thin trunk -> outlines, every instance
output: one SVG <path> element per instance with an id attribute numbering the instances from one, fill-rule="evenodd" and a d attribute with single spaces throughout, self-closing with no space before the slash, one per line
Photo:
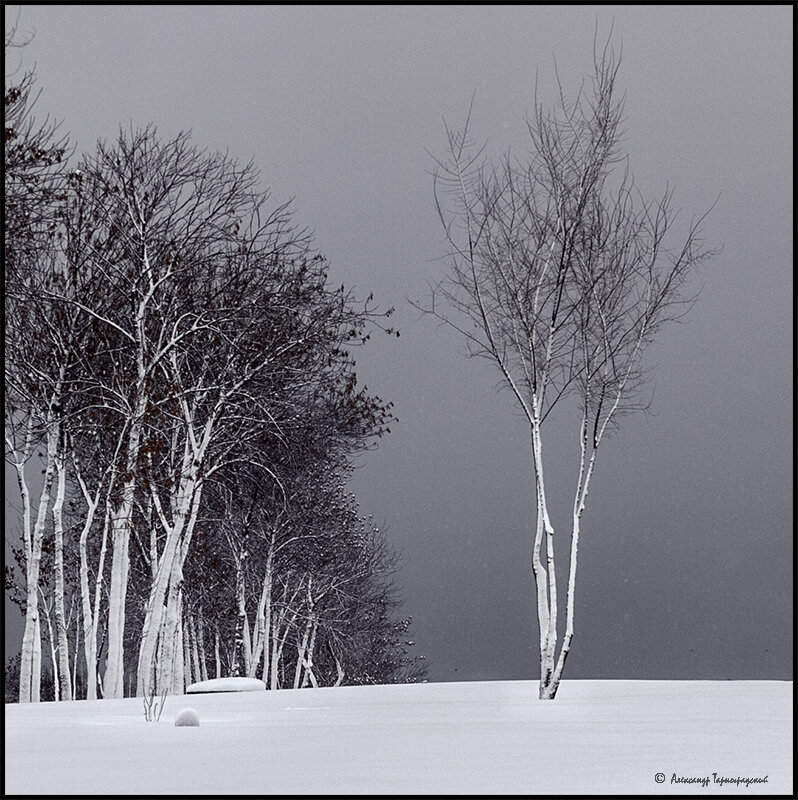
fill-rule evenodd
<path id="1" fill-rule="evenodd" d="M 64 453 L 60 452 L 56 459 L 57 482 L 57 489 L 52 511 L 53 516 L 55 549 L 54 553 L 55 565 L 55 586 L 54 609 L 58 647 L 58 674 L 60 682 L 60 695 L 62 699 L 68 701 L 72 700 L 67 624 L 65 612 L 64 597 L 64 557 L 63 540 L 64 536 L 63 521 L 63 505 L 65 497 L 66 481 L 66 473 Z"/>
<path id="2" fill-rule="evenodd" d="M 158 557 L 157 534 L 157 526 L 153 520 L 152 509 L 152 496 L 148 495 L 145 511 L 145 523 L 148 527 L 150 533 L 149 550 L 151 582 L 155 582 L 157 575 Z"/>
<path id="3" fill-rule="evenodd" d="M 182 592 L 179 591 L 177 600 L 175 613 L 176 613 L 175 629 L 173 639 L 173 650 L 174 656 L 172 666 L 172 680 L 171 693 L 176 694 L 183 694 L 185 690 L 184 633 L 182 622 Z"/>
<path id="4" fill-rule="evenodd" d="M 40 659 L 41 645 L 39 639 L 41 630 L 39 620 L 39 577 L 44 533 L 55 466 L 55 460 L 59 431 L 51 427 L 47 435 L 47 450 L 44 479 L 37 509 L 35 524 L 31 528 L 31 518 L 32 506 L 22 459 L 15 463 L 18 481 L 23 498 L 24 525 L 26 532 L 26 608 L 20 667 L 19 703 L 38 702 L 40 697 L 41 665 Z"/>
<path id="5" fill-rule="evenodd" d="M 243 675 L 251 677 L 252 663 L 253 659 L 251 634 L 246 606 L 246 590 L 244 569 L 246 557 L 246 542 L 241 553 L 236 558 L 236 581 L 235 594 L 237 605 L 237 613 L 234 640 L 234 658 L 232 670 L 232 677 L 240 677 L 243 669 Z"/>
<path id="6" fill-rule="evenodd" d="M 277 661 L 278 657 L 278 641 L 281 622 L 285 612 L 281 610 L 278 614 L 273 626 L 270 660 L 269 675 L 269 683 L 268 685 L 271 690 L 276 690 L 278 687 Z"/>
<path id="7" fill-rule="evenodd" d="M 295 600 L 299 592 L 299 587 L 292 594 L 291 600 L 287 602 L 288 590 L 287 583 L 283 590 L 281 608 L 273 625 L 271 661 L 269 683 L 271 689 L 279 689 L 280 679 L 279 667 L 284 645 L 290 628 L 297 616 L 298 610 L 294 611 L 288 622 L 284 624 L 288 612 L 288 608 Z"/>
<path id="8" fill-rule="evenodd" d="M 80 614 L 75 614 L 75 644 L 72 668 L 72 697 L 77 700 L 77 681 L 79 646 L 81 629 L 80 628 Z"/>
<path id="9" fill-rule="evenodd" d="M 102 645 L 98 640 L 98 634 L 101 612 L 101 604 L 104 580 L 104 565 L 107 553 L 109 533 L 111 524 L 111 517 L 110 494 L 113 479 L 109 484 L 108 494 L 106 498 L 106 507 L 104 516 L 102 540 L 94 591 L 94 604 L 89 651 L 86 656 L 88 686 L 87 695 L 89 699 L 96 699 L 96 691 L 99 683 L 102 688 L 98 668 L 98 653 L 102 651 Z M 107 633 L 107 626 L 103 633 L 103 644 Z M 101 687 L 101 696 L 105 696 Z"/>
<path id="10" fill-rule="evenodd" d="M 295 671 L 294 684 L 294 688 L 297 688 L 305 682 L 300 683 L 300 676 L 302 668 L 306 666 L 308 654 L 309 640 L 310 632 L 314 624 L 314 600 L 312 592 L 312 576 L 308 576 L 307 593 L 308 617 L 298 655 L 297 666 Z"/>
<path id="11" fill-rule="evenodd" d="M 272 690 L 279 689 L 279 676 L 278 669 L 279 661 L 282 651 L 282 644 L 284 637 L 281 639 L 283 628 L 283 623 L 285 619 L 287 611 L 284 605 L 278 614 L 273 626 L 271 660 L 269 681 L 269 685 Z M 284 596 L 287 592 L 287 588 Z"/>
<path id="12" fill-rule="evenodd" d="M 589 461 L 585 465 L 586 455 L 586 438 L 583 434 L 582 441 L 582 454 L 579 479 L 575 496 L 572 523 L 572 530 L 567 603 L 566 612 L 566 629 L 554 675 L 553 682 L 555 693 L 559 685 L 564 665 L 569 653 L 574 630 L 575 579 L 577 567 L 578 547 L 581 528 L 581 517 L 584 511 L 590 483 L 595 465 L 597 450 L 593 448 Z"/>
<path id="13" fill-rule="evenodd" d="M 251 640 L 248 616 L 245 611 L 244 618 L 244 632 L 243 636 L 244 650 L 244 662 L 245 674 L 249 676 L 252 666 L 252 661 Z"/>
<path id="14" fill-rule="evenodd" d="M 282 665 L 281 660 L 285 644 L 288 637 L 288 633 L 296 618 L 298 612 L 294 612 L 285 627 L 277 648 L 276 658 L 274 659 L 272 667 L 275 671 L 280 670 L 280 671 L 277 675 L 276 685 L 272 688 L 278 688 L 282 681 L 284 669 L 281 669 Z"/>
<path id="15" fill-rule="evenodd" d="M 91 498 L 78 471 L 78 479 L 84 494 L 88 508 L 79 540 L 79 575 L 83 629 L 83 646 L 87 677 L 87 692 L 86 699 L 96 700 L 96 625 L 92 613 L 89 583 L 89 574 L 87 544 L 88 538 L 94 519 L 99 502 L 99 494 L 101 487 L 98 487 L 96 496 Z M 103 553 L 101 551 L 101 560 L 100 573 L 102 568 Z M 76 654 L 78 648 L 76 638 Z"/>
<path id="16" fill-rule="evenodd" d="M 39 691 L 35 688 L 40 679 L 40 659 L 37 663 L 36 654 L 38 649 L 40 653 L 40 632 L 38 598 L 38 573 L 41 550 L 34 549 L 34 559 L 29 563 L 25 623 L 21 653 L 19 703 L 39 702 Z"/>
<path id="17" fill-rule="evenodd" d="M 193 639 L 191 627 L 186 625 L 186 618 L 183 618 L 181 626 L 183 646 L 184 684 L 186 688 L 191 685 L 195 680 L 194 675 L 198 674 L 196 667 L 196 644 Z M 193 644 L 195 659 L 192 667 L 192 646 Z M 188 616 L 189 624 L 191 618 Z"/>
<path id="18" fill-rule="evenodd" d="M 111 534 L 112 556 L 110 583 L 108 595 L 108 622 L 106 667 L 104 681 L 105 698 L 121 698 L 123 694 L 125 610 L 127 580 L 129 569 L 129 548 L 130 530 L 129 513 L 132 509 L 132 504 L 128 505 L 123 499 L 121 507 L 111 514 Z"/>
<path id="19" fill-rule="evenodd" d="M 159 665 L 164 663 L 163 655 L 164 647 L 163 629 L 157 638 L 156 655 L 153 665 L 153 672 L 147 682 L 149 694 L 144 697 L 150 698 L 154 693 L 160 696 L 168 693 L 163 684 L 163 677 L 158 668 Z M 136 678 L 140 681 L 141 677 L 139 672 Z M 138 689 L 137 696 L 139 696 Z"/>
<path id="20" fill-rule="evenodd" d="M 39 702 L 41 689 L 41 664 L 42 660 L 41 643 L 41 635 L 40 618 L 37 612 L 35 620 L 34 637 L 33 644 L 30 695 L 30 702 Z"/>
<path id="21" fill-rule="evenodd" d="M 541 558 L 541 551 L 544 538 L 544 529 L 543 514 L 538 495 L 536 517 L 536 529 L 532 560 L 533 572 L 536 586 L 537 602 L 537 618 L 539 634 L 539 654 L 540 676 L 545 673 L 545 656 L 549 622 L 548 601 L 548 584 L 547 573 Z M 536 496 L 539 493 L 536 485 Z"/>
<path id="22" fill-rule="evenodd" d="M 296 689 L 300 687 L 301 672 L 305 662 L 312 623 L 312 615 L 310 615 L 305 626 L 301 642 L 298 646 L 298 655 L 294 675 L 293 688 Z"/>
<path id="23" fill-rule="evenodd" d="M 534 551 L 535 575 L 538 593 L 538 618 L 540 633 L 540 676 L 539 695 L 541 699 L 548 697 L 549 687 L 554 668 L 554 657 L 557 639 L 557 591 L 554 558 L 554 530 L 549 518 L 543 471 L 542 442 L 539 425 L 535 423 L 532 430 L 532 437 L 536 490 L 537 514 L 537 525 Z M 546 546 L 546 565 L 544 569 L 540 557 L 541 545 L 545 534 Z"/>
<path id="24" fill-rule="evenodd" d="M 537 456 L 537 438 L 535 428 L 533 424 L 532 439 L 534 462 L 536 508 L 536 531 L 532 557 L 533 573 L 535 579 L 537 594 L 537 612 L 539 632 L 539 648 L 541 663 L 541 676 L 543 673 L 545 652 L 549 623 L 548 584 L 547 573 L 541 559 L 541 552 L 545 528 L 541 489 L 538 470 L 539 466 Z"/>
<path id="25" fill-rule="evenodd" d="M 15 458 L 13 463 L 16 471 L 17 481 L 22 501 L 22 517 L 23 537 L 26 571 L 26 622 L 25 629 L 27 629 L 29 619 L 31 624 L 30 641 L 26 646 L 25 637 L 27 630 L 23 634 L 20 663 L 20 676 L 18 696 L 18 702 L 31 702 L 32 649 L 34 622 L 34 612 L 32 612 L 29 594 L 30 584 L 30 572 L 33 559 L 33 551 L 31 521 L 31 499 L 24 470 L 25 464 L 29 456 L 32 445 L 32 417 L 29 414 L 24 446 L 21 453 L 13 448 L 11 441 L 7 439 L 8 450 L 13 450 Z M 38 593 L 35 599 L 38 604 Z"/>
<path id="26" fill-rule="evenodd" d="M 167 691 L 171 693 L 175 680 L 176 661 L 182 660 L 182 650 L 176 646 L 179 635 L 179 601 L 181 574 L 173 569 L 169 583 L 169 589 L 161 634 L 163 641 L 161 656 L 156 666 L 159 675 L 158 686 L 169 687 Z M 142 677 L 139 673 L 139 685 L 142 685 Z"/>
<path id="27" fill-rule="evenodd" d="M 143 423 L 149 399 L 145 390 L 146 371 L 143 359 L 143 317 L 147 300 L 138 305 L 137 313 L 137 371 L 136 402 L 129 421 L 130 427 L 127 439 L 127 454 L 125 462 L 125 471 L 120 504 L 112 516 L 112 541 L 113 551 L 109 598 L 108 655 L 106 668 L 105 689 L 107 697 L 123 697 L 125 608 L 129 571 L 129 547 L 132 531 L 135 494 L 140 457 Z"/>
<path id="28" fill-rule="evenodd" d="M 313 624 L 310 639 L 303 663 L 305 671 L 301 686 L 306 687 L 309 681 L 314 688 L 318 688 L 318 683 L 315 675 L 313 671 L 313 655 L 315 648 L 315 644 L 318 628 L 318 617 L 312 614 Z"/>
<path id="29" fill-rule="evenodd" d="M 60 685 L 56 642 L 53 633 L 50 611 L 43 593 L 42 592 L 41 605 L 44 615 L 46 626 L 48 640 L 50 647 L 50 655 L 53 672 L 53 678 L 54 702 L 60 701 Z"/>
<path id="30" fill-rule="evenodd" d="M 244 600 L 243 556 L 236 559 L 236 590 L 237 612 L 234 640 L 234 655 L 232 671 L 232 677 L 239 677 L 241 674 L 241 666 L 244 659 L 244 624 L 246 620 L 246 612 Z"/>
<path id="31" fill-rule="evenodd" d="M 189 624 L 188 631 L 191 643 L 191 649 L 194 680 L 197 681 L 202 680 L 201 675 L 202 674 L 200 662 L 197 633 L 197 627 L 193 614 L 188 614 L 188 621 Z"/>
<path id="32" fill-rule="evenodd" d="M 333 652 L 333 656 L 336 668 L 337 676 L 336 681 L 334 685 L 336 687 L 340 686 L 345 676 L 344 670 L 337 656 Z"/>
<path id="33" fill-rule="evenodd" d="M 134 479 L 140 434 L 140 425 L 136 424 L 129 438 L 129 447 L 127 463 L 127 474 L 122 491 L 122 497 L 119 507 L 112 512 L 111 521 L 112 562 L 108 606 L 108 650 L 104 685 L 106 698 L 121 698 L 124 693 L 123 677 L 124 673 L 124 640 L 126 593 L 129 571 L 129 545 L 131 534 L 135 484 Z"/>
<path id="34" fill-rule="evenodd" d="M 200 678 L 203 682 L 208 680 L 208 675 L 206 658 L 204 632 L 204 626 L 205 626 L 202 606 L 199 606 L 199 611 L 197 621 L 198 641 L 200 657 Z"/>
<path id="35" fill-rule="evenodd" d="M 215 676 L 217 679 L 221 677 L 221 670 L 220 647 L 220 635 L 218 627 L 218 623 L 215 629 L 215 645 L 214 649 L 215 657 Z"/>
<path id="36" fill-rule="evenodd" d="M 274 534 L 273 532 L 267 556 L 262 589 L 256 621 L 256 639 L 253 651 L 250 677 L 254 677 L 262 656 L 264 661 L 262 680 L 268 684 L 268 667 L 269 659 L 266 657 L 269 651 L 269 643 L 271 616 L 271 595 L 273 579 Z"/>

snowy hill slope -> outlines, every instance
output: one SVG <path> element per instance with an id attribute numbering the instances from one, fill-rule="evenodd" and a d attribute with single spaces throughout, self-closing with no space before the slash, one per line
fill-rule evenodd
<path id="1" fill-rule="evenodd" d="M 565 681 L 555 702 L 536 700 L 537 683 L 521 681 L 334 688 L 170 696 L 159 723 L 146 723 L 141 699 L 5 706 L 5 790 L 7 794 L 123 794 L 359 794 L 420 793 L 749 794 L 792 794 L 792 683 L 775 681 Z M 200 727 L 174 727 L 175 716 L 187 706 L 198 711 Z M 718 783 L 719 778 L 768 779 L 756 784 Z"/>

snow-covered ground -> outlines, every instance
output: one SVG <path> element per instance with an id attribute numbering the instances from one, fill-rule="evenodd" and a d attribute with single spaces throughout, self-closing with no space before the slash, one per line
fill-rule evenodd
<path id="1" fill-rule="evenodd" d="M 792 794 L 792 682 L 771 681 L 564 681 L 555 702 L 537 700 L 535 681 L 460 683 L 199 694 L 168 697 L 159 723 L 145 721 L 142 700 L 132 699 L 5 706 L 5 790 L 7 794 L 425 794 L 429 793 L 464 794 Z M 190 707 L 199 713 L 200 727 L 174 727 L 178 712 Z M 761 783 L 719 783 L 719 779 L 768 779 Z"/>

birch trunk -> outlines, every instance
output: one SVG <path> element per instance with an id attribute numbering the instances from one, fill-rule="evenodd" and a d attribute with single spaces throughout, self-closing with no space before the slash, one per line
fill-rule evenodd
<path id="1" fill-rule="evenodd" d="M 198 641 L 200 656 L 200 679 L 204 681 L 208 681 L 208 674 L 205 648 L 204 627 L 204 616 L 202 610 L 202 606 L 200 606 L 197 622 L 198 636 Z"/>
<path id="2" fill-rule="evenodd" d="M 75 619 L 75 647 L 73 656 L 72 671 L 72 697 L 77 700 L 78 690 L 77 685 L 78 663 L 78 653 L 81 634 L 80 619 L 80 614 L 76 612 Z"/>
<path id="3" fill-rule="evenodd" d="M 91 700 L 97 699 L 96 658 L 96 637 L 97 627 L 91 606 L 88 573 L 88 561 L 86 541 L 91 520 L 89 520 L 81 535 L 79 547 L 80 565 L 80 581 L 83 630 L 84 658 L 87 676 L 87 692 L 86 699 Z M 89 512 L 93 517 L 93 509 Z"/>
<path id="4" fill-rule="evenodd" d="M 278 615 L 273 628 L 271 647 L 269 673 L 269 689 L 274 690 L 278 689 L 277 663 L 278 657 L 278 638 L 279 626 L 281 614 Z"/>
<path id="5" fill-rule="evenodd" d="M 18 483 L 23 500 L 23 519 L 26 559 L 26 601 L 25 624 L 21 651 L 20 670 L 19 703 L 40 702 L 41 652 L 39 612 L 39 579 L 43 540 L 55 464 L 59 431 L 50 425 L 47 436 L 47 449 L 44 479 L 38 504 L 35 523 L 31 526 L 32 503 L 24 467 L 25 461 L 30 452 L 31 438 L 29 429 L 24 454 L 15 461 Z"/>
<path id="6" fill-rule="evenodd" d="M 191 634 L 191 627 L 186 625 L 186 619 L 184 618 L 181 625 L 183 644 L 183 651 L 184 681 L 186 688 L 194 682 L 193 674 L 198 674 L 196 670 L 196 659 L 193 666 L 192 668 L 192 644 L 194 648 L 194 654 L 196 658 L 196 645 Z"/>
<path id="7" fill-rule="evenodd" d="M 155 504 L 167 535 L 166 543 L 158 564 L 157 577 L 152 586 L 146 608 L 139 653 L 138 666 L 137 696 L 146 697 L 150 695 L 149 684 L 153 670 L 153 663 L 158 635 L 162 625 L 165 599 L 170 588 L 171 577 L 179 575 L 182 582 L 182 565 L 196 520 L 201 494 L 201 486 L 197 485 L 195 470 L 178 490 L 178 495 L 173 517 L 173 525 L 169 524 L 157 498 Z"/>
<path id="8" fill-rule="evenodd" d="M 269 686 L 271 690 L 275 690 L 279 689 L 279 675 L 278 671 L 279 663 L 279 659 L 282 649 L 280 646 L 280 640 L 276 629 L 273 637 L 272 644 L 271 663 L 270 667 Z"/>
<path id="9" fill-rule="evenodd" d="M 169 589 L 161 631 L 162 643 L 160 658 L 156 666 L 158 677 L 157 685 L 159 693 L 163 691 L 163 687 L 167 687 L 166 691 L 171 694 L 175 682 L 176 664 L 178 660 L 182 662 L 182 649 L 178 647 L 179 631 L 179 607 L 180 585 L 182 578 L 182 574 L 173 569 L 169 581 Z M 140 665 L 138 679 L 141 687 L 143 678 Z M 145 686 L 149 689 L 149 676 L 144 676 L 146 681 Z M 148 696 L 143 694 L 139 691 L 140 696 Z"/>
<path id="10" fill-rule="evenodd" d="M 182 567 L 185 560 L 196 521 L 202 492 L 200 473 L 211 439 L 215 423 L 223 405 L 221 398 L 213 412 L 201 427 L 201 436 L 197 435 L 195 415 L 197 409 L 182 397 L 180 403 L 183 416 L 184 447 L 179 477 L 176 483 L 177 488 L 172 497 L 172 514 L 171 523 L 167 518 L 156 487 L 152 486 L 152 498 L 162 525 L 167 534 L 166 542 L 146 608 L 139 653 L 137 695 L 148 697 L 148 685 L 162 612 L 163 600 L 166 595 L 171 572 L 176 569 L 180 571 L 182 581 Z M 169 354 L 174 376 L 179 374 L 176 352 L 173 348 Z"/>
<path id="11" fill-rule="evenodd" d="M 188 614 L 188 627 L 187 631 L 191 644 L 192 663 L 193 667 L 194 680 L 198 681 L 202 679 L 202 671 L 200 666 L 200 662 L 197 633 L 197 626 L 195 622 L 193 614 Z M 184 636 L 186 632 L 186 627 L 184 621 Z M 188 680 L 188 684 L 195 681 Z"/>
<path id="12" fill-rule="evenodd" d="M 104 682 L 105 696 L 111 698 L 124 697 L 124 639 L 126 595 L 129 572 L 129 546 L 133 521 L 134 496 L 141 441 L 142 421 L 146 407 L 146 397 L 140 392 L 132 420 L 127 445 L 126 472 L 124 480 L 120 505 L 112 514 L 112 545 L 113 551 L 108 603 L 108 650 Z"/>
<path id="13" fill-rule="evenodd" d="M 178 594 L 177 602 L 173 652 L 174 652 L 174 659 L 172 667 L 172 678 L 171 693 L 176 694 L 183 694 L 185 689 L 184 640 L 184 632 L 182 622 L 182 590 Z"/>
<path id="14" fill-rule="evenodd" d="M 289 620 L 285 622 L 288 613 L 288 609 L 295 601 L 301 588 L 295 589 L 290 600 L 287 602 L 288 592 L 288 585 L 286 584 L 283 590 L 282 605 L 273 625 L 271 661 L 269 681 L 270 688 L 274 690 L 278 689 L 280 683 L 279 666 L 285 642 L 290 628 L 293 624 L 298 614 L 298 609 L 293 612 Z"/>
<path id="15" fill-rule="evenodd" d="M 106 696 L 102 688 L 102 683 L 99 673 L 97 655 L 102 649 L 98 637 L 104 577 L 104 566 L 107 553 L 108 539 L 111 522 L 110 497 L 106 497 L 106 509 L 104 517 L 102 540 L 94 591 L 94 605 L 90 636 L 90 651 L 86 657 L 89 680 L 92 694 L 96 696 L 96 689 L 99 682 L 102 697 Z M 103 639 L 105 639 L 107 631 L 103 631 Z M 112 484 L 109 482 L 109 492 Z M 93 696 L 89 699 L 97 699 Z"/>
<path id="16" fill-rule="evenodd" d="M 150 694 L 146 696 L 150 698 L 153 694 L 162 695 L 166 694 L 160 673 L 156 670 L 150 677 L 148 683 Z M 155 664 L 164 664 L 163 656 L 164 642 L 163 631 L 161 631 L 158 637 L 157 643 Z M 136 677 L 140 680 L 140 671 Z"/>
<path id="17" fill-rule="evenodd" d="M 344 679 L 345 673 L 343 668 L 336 654 L 333 653 L 334 662 L 336 667 L 337 676 L 336 681 L 334 685 L 335 687 L 340 686 Z"/>
<path id="18" fill-rule="evenodd" d="M 132 510 L 132 503 L 129 507 L 123 499 L 122 507 L 112 514 L 111 525 L 112 561 L 108 598 L 108 620 L 107 643 L 108 647 L 104 680 L 104 696 L 108 698 L 121 698 L 123 694 L 124 653 L 123 649 L 127 577 L 129 569 L 129 540 L 130 536 L 129 515 Z"/>
<path id="19" fill-rule="evenodd" d="M 251 670 L 247 677 L 254 677 L 259 663 L 263 655 L 263 670 L 262 679 L 268 686 L 269 661 L 268 657 L 269 649 L 269 641 L 271 622 L 271 596 L 273 581 L 273 563 L 275 538 L 273 532 L 267 555 L 262 589 L 256 621 L 255 641 L 253 649 Z"/>
<path id="20" fill-rule="evenodd" d="M 285 626 L 282 634 L 275 643 L 275 648 L 276 652 L 273 653 L 271 683 L 273 689 L 278 689 L 280 685 L 280 673 L 279 675 L 280 662 L 286 641 L 288 637 L 288 633 L 296 618 L 298 612 L 294 612 L 288 622 Z"/>
<path id="21" fill-rule="evenodd" d="M 37 666 L 35 654 L 40 648 L 40 633 L 38 599 L 38 575 L 41 556 L 41 541 L 33 547 L 31 559 L 28 564 L 27 575 L 26 610 L 21 654 L 20 671 L 19 703 L 39 702 L 39 692 L 35 685 L 40 681 L 40 659 Z"/>
<path id="22" fill-rule="evenodd" d="M 314 688 L 318 688 L 318 683 L 313 670 L 313 656 L 318 628 L 318 617 L 314 614 L 311 615 L 313 623 L 310 639 L 303 664 L 305 669 L 305 673 L 301 685 L 302 688 L 306 687 L 309 681 Z"/>
<path id="23" fill-rule="evenodd" d="M 300 680 L 302 668 L 305 662 L 312 623 L 312 613 L 308 618 L 304 628 L 303 635 L 301 642 L 298 646 L 298 655 L 295 669 L 293 686 L 294 690 L 300 687 Z"/>
<path id="24" fill-rule="evenodd" d="M 549 517 L 543 470 L 542 440 L 536 413 L 532 427 L 532 439 L 536 490 L 537 522 L 533 559 L 538 596 L 538 619 L 540 634 L 540 667 L 539 698 L 544 699 L 551 699 L 550 686 L 555 667 L 554 659 L 557 640 L 557 586 L 554 557 L 554 530 Z M 545 536 L 546 564 L 544 568 L 540 554 Z"/>
<path id="25" fill-rule="evenodd" d="M 581 517 L 584 511 L 590 483 L 595 465 L 597 452 L 595 445 L 589 459 L 586 464 L 587 453 L 586 420 L 583 420 L 583 425 L 581 443 L 581 457 L 579 478 L 575 494 L 572 524 L 571 546 L 566 614 L 566 629 L 553 679 L 553 690 L 555 694 L 559 686 L 564 665 L 569 653 L 574 631 L 575 583 L 577 564 L 579 539 L 581 530 Z"/>
<path id="26" fill-rule="evenodd" d="M 272 644 L 271 653 L 271 661 L 269 673 L 269 685 L 270 689 L 275 690 L 279 688 L 279 680 L 278 669 L 279 659 L 282 652 L 281 639 L 282 624 L 287 613 L 284 606 L 278 614 L 273 626 Z"/>
<path id="27" fill-rule="evenodd" d="M 42 657 L 41 648 L 41 634 L 40 619 L 37 612 L 35 620 L 32 660 L 30 696 L 30 702 L 39 702 L 41 689 L 41 661 Z"/>
<path id="28" fill-rule="evenodd" d="M 96 627 L 92 612 L 89 584 L 87 542 L 99 502 L 99 487 L 97 496 L 92 499 L 79 473 L 78 479 L 87 502 L 88 509 L 79 540 L 79 574 L 81 601 L 83 646 L 87 678 L 87 690 L 86 699 L 93 700 L 97 698 L 96 681 Z M 98 580 L 102 572 L 104 553 L 104 546 L 101 554 Z"/>
<path id="29" fill-rule="evenodd" d="M 57 655 L 57 648 L 53 632 L 49 608 L 42 592 L 41 605 L 43 610 L 50 647 L 50 655 L 53 672 L 53 681 L 54 701 L 58 702 L 60 698 L 59 689 L 60 685 Z"/>
<path id="30" fill-rule="evenodd" d="M 245 674 L 249 675 L 252 665 L 251 641 L 248 616 L 245 609 L 243 618 L 244 624 L 243 638 L 244 650 L 244 662 Z"/>
<path id="31" fill-rule="evenodd" d="M 236 590 L 237 612 L 234 640 L 234 653 L 232 669 L 232 677 L 239 677 L 241 674 L 241 665 L 244 659 L 244 624 L 246 620 L 246 612 L 244 598 L 243 563 L 244 555 L 236 560 Z"/>
<path id="32" fill-rule="evenodd" d="M 56 458 L 57 488 L 52 511 L 54 528 L 55 588 L 54 609 L 58 647 L 58 676 L 60 683 L 60 697 L 64 700 L 68 701 L 72 700 L 68 639 L 64 595 L 65 590 L 64 573 L 64 559 L 63 540 L 64 536 L 63 521 L 63 505 L 65 497 L 66 471 L 64 454 L 62 450 Z"/>

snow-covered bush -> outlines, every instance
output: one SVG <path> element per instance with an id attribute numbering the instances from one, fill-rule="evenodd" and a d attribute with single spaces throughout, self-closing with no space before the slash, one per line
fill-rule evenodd
<path id="1" fill-rule="evenodd" d="M 154 685 L 149 697 L 143 698 L 144 712 L 146 722 L 159 721 L 166 699 L 166 692 L 165 688 L 160 699 L 161 703 L 155 702 L 157 695 L 156 695 Z"/>

